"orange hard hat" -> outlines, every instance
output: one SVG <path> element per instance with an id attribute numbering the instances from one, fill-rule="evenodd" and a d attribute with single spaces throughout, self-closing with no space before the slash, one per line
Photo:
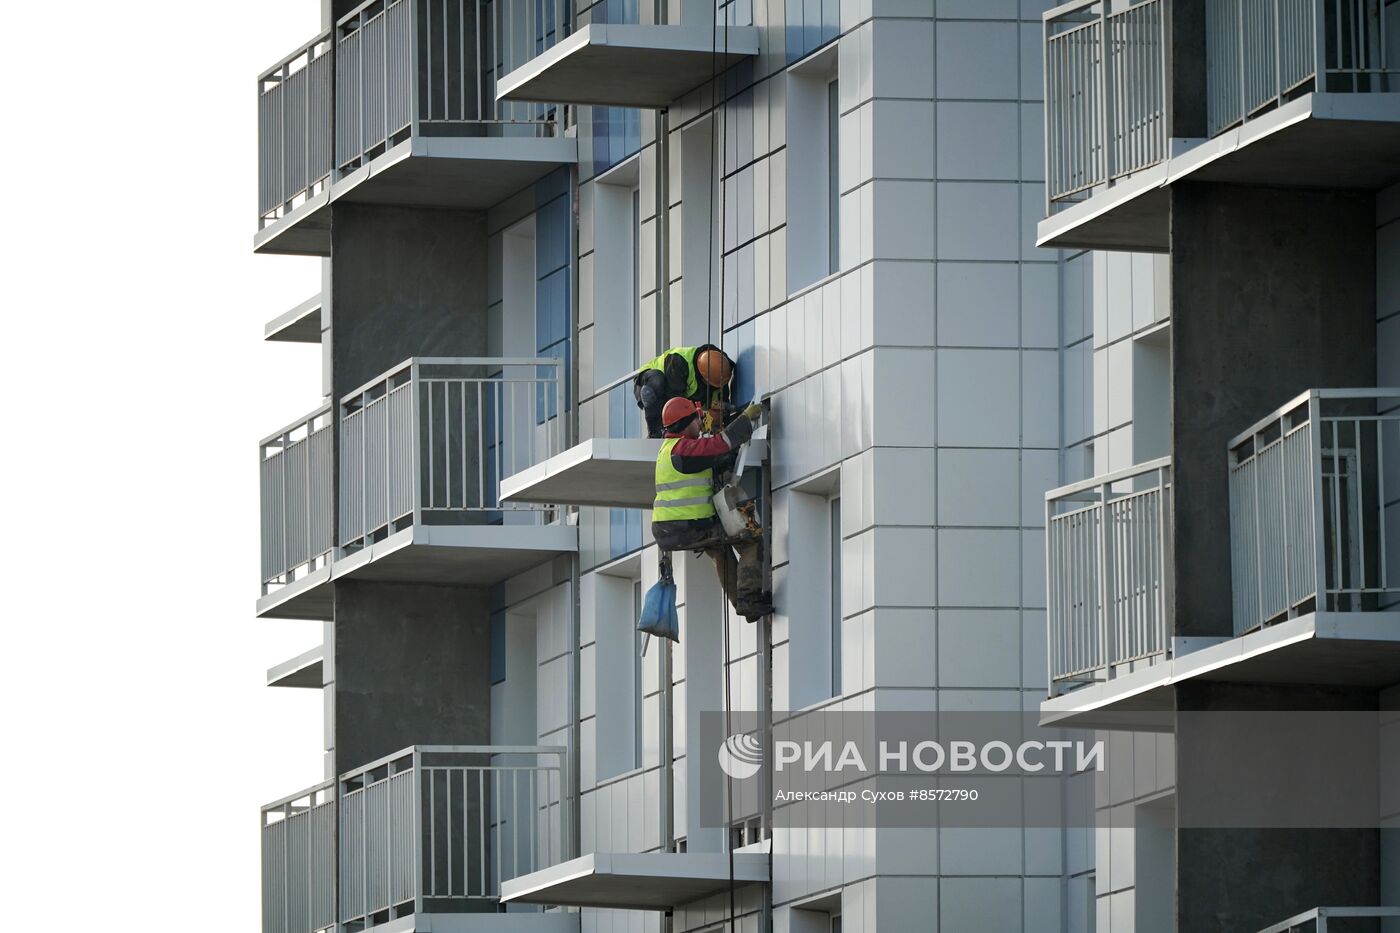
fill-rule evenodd
<path id="1" fill-rule="evenodd" d="M 667 401 L 662 410 L 662 423 L 667 429 L 678 428 L 689 418 L 698 415 L 700 408 L 698 404 L 682 397 L 674 397 Z"/>
<path id="2" fill-rule="evenodd" d="M 733 368 L 731 361 L 723 352 L 717 349 L 710 348 L 701 351 L 695 358 L 696 371 L 703 381 L 713 388 L 722 388 L 728 384 L 732 376 Z"/>

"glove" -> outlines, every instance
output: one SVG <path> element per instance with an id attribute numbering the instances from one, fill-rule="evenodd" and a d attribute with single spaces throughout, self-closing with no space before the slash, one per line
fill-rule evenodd
<path id="1" fill-rule="evenodd" d="M 752 402 L 742 410 L 742 415 L 749 420 L 755 422 L 760 418 L 764 410 L 763 406 L 757 402 Z"/>

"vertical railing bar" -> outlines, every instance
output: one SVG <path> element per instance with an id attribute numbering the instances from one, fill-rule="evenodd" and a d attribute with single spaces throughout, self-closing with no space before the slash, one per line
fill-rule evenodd
<path id="1" fill-rule="evenodd" d="M 449 122 L 451 118 L 449 89 L 450 47 L 448 32 L 447 0 L 440 0 L 442 43 L 442 52 L 443 58 L 441 68 L 442 76 L 443 120 Z"/>
<path id="2" fill-rule="evenodd" d="M 497 820 L 496 825 L 496 843 L 495 850 L 496 872 L 495 877 L 498 886 L 502 878 L 502 852 L 505 842 L 503 811 L 501 804 L 501 787 L 500 770 L 492 768 L 493 799 L 496 805 Z"/>
<path id="3" fill-rule="evenodd" d="M 436 818 L 435 783 L 433 770 L 429 768 L 423 768 L 423 775 L 427 780 L 429 792 L 428 812 L 429 852 L 431 861 L 429 872 L 428 896 L 433 897 L 437 896 L 436 874 L 437 854 L 435 833 L 436 827 Z"/>
<path id="4" fill-rule="evenodd" d="M 1351 529 L 1357 540 L 1358 552 L 1358 559 L 1357 563 L 1359 578 L 1355 587 L 1359 591 L 1355 598 L 1355 608 L 1360 610 L 1362 596 L 1368 587 L 1369 580 L 1366 557 L 1367 518 L 1362 493 L 1364 486 L 1364 455 L 1362 426 L 1363 422 L 1358 418 L 1354 418 L 1352 423 L 1355 438 L 1357 474 L 1353 482 L 1357 513 L 1357 524 Z M 1385 529 L 1378 525 L 1378 530 L 1382 535 Z M 1381 422 L 1377 421 L 1378 430 Z"/>
<path id="5" fill-rule="evenodd" d="M 512 822 L 512 865 L 513 877 L 518 877 L 520 873 L 519 864 L 521 823 L 519 813 L 519 785 L 520 769 L 512 767 L 511 774 L 512 804 L 511 808 Z"/>
<path id="6" fill-rule="evenodd" d="M 1333 567 L 1335 575 L 1335 583 L 1339 591 L 1344 588 L 1342 556 L 1341 469 L 1338 425 L 1340 418 L 1326 419 L 1331 429 L 1333 472 L 1332 480 L 1333 534 Z M 1342 599 L 1340 591 L 1337 600 L 1337 608 L 1341 609 Z"/>
<path id="7" fill-rule="evenodd" d="M 1376 421 L 1376 444 L 1378 487 L 1377 495 L 1378 505 L 1378 526 L 1377 531 L 1380 590 L 1389 591 L 1388 575 L 1387 532 L 1386 512 L 1387 504 L 1385 485 L 1384 446 L 1384 427 L 1389 419 L 1381 418 Z"/>
<path id="8" fill-rule="evenodd" d="M 490 819 L 490 814 L 486 798 L 484 769 L 478 767 L 476 771 L 478 779 L 478 793 L 479 821 L 481 825 L 481 831 L 478 839 L 480 888 L 484 895 L 489 894 L 488 868 L 489 864 L 486 855 L 486 838 L 489 833 Z"/>
<path id="9" fill-rule="evenodd" d="M 476 384 L 477 394 L 477 402 L 478 474 L 478 506 L 484 509 L 487 504 L 484 494 L 485 471 L 485 456 L 486 458 L 484 427 L 484 414 L 483 410 L 484 402 L 483 392 L 484 386 L 483 381 L 478 380 Z M 501 476 L 498 469 L 496 474 L 497 490 Z M 465 382 L 463 388 L 464 405 L 465 403 Z M 464 487 L 466 478 L 464 473 Z"/>

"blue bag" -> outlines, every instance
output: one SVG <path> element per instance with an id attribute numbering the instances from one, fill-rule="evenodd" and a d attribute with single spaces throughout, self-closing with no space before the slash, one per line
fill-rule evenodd
<path id="1" fill-rule="evenodd" d="M 674 583 L 661 580 L 649 588 L 643 603 L 642 612 L 637 624 L 638 631 L 660 638 L 666 638 L 678 643 L 679 631 L 677 605 L 677 589 Z"/>

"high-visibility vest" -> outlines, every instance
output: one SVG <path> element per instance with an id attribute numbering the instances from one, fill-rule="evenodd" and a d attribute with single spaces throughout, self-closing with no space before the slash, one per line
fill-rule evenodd
<path id="1" fill-rule="evenodd" d="M 656 493 L 652 518 L 654 522 L 685 520 L 701 520 L 713 517 L 717 514 L 711 498 L 713 494 L 713 470 L 709 467 L 698 473 L 683 473 L 675 468 L 672 461 L 672 450 L 680 438 L 670 438 L 663 441 L 656 463 L 655 472 Z"/>
<path id="2" fill-rule="evenodd" d="M 687 364 L 687 380 L 686 397 L 691 398 L 696 397 L 699 387 L 698 377 L 695 365 L 695 357 L 699 347 L 679 347 L 669 349 L 654 359 L 642 365 L 639 369 L 639 373 L 651 370 L 657 370 L 665 373 L 665 358 L 672 354 L 681 356 Z"/>

